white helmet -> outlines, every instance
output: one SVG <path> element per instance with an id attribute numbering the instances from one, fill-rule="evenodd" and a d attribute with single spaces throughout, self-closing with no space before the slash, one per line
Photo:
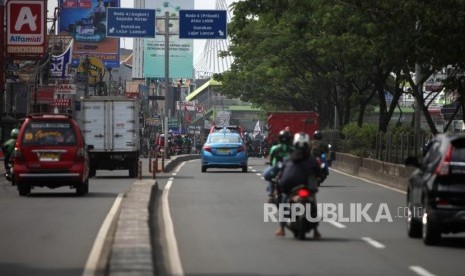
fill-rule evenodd
<path id="1" fill-rule="evenodd" d="M 299 132 L 294 135 L 293 144 L 294 147 L 300 149 L 308 149 L 310 146 L 310 139 L 308 134 L 303 132 Z"/>

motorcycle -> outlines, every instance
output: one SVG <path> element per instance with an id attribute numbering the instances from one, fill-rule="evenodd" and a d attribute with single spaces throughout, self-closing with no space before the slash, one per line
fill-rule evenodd
<path id="1" fill-rule="evenodd" d="M 16 185 L 14 179 L 14 170 L 13 172 L 14 166 L 13 161 L 9 161 L 7 165 L 7 171 L 5 172 L 5 176 L 7 180 L 7 181 L 11 182 L 12 186 L 14 186 Z"/>
<path id="2" fill-rule="evenodd" d="M 320 176 L 318 179 L 318 186 L 320 186 L 326 179 L 329 174 L 329 166 L 326 153 L 322 153 L 320 157 L 317 158 L 317 160 L 320 166 L 321 172 Z"/>
<path id="3" fill-rule="evenodd" d="M 314 193 L 309 190 L 305 185 L 301 185 L 294 188 L 289 194 L 287 201 L 292 211 L 297 208 L 291 208 L 295 204 L 299 204 L 301 208 L 305 208 L 303 213 L 300 212 L 295 214 L 291 214 L 291 219 L 286 223 L 286 227 L 293 232 L 295 238 L 300 240 L 304 240 L 307 233 L 314 229 L 318 226 L 317 215 L 316 199 Z M 310 220 L 309 221 L 308 216 L 310 216 Z"/>

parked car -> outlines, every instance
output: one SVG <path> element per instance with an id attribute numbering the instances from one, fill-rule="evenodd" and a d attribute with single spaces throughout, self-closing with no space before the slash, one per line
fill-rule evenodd
<path id="1" fill-rule="evenodd" d="M 42 187 L 55 188 L 63 186 L 70 186 L 70 188 L 75 188 L 78 195 L 83 195 L 88 193 L 89 180 L 89 162 L 88 151 L 92 146 L 86 146 L 78 124 L 68 115 L 51 114 L 29 115 L 22 124 L 17 140 L 14 155 L 14 176 L 20 196 L 26 196 L 30 194 L 32 188 L 37 187 Z"/>
<path id="2" fill-rule="evenodd" d="M 210 133 L 207 138 L 206 142 L 203 146 L 201 152 L 201 171 L 206 172 L 208 168 L 242 168 L 242 172 L 247 172 L 248 168 L 248 156 L 245 144 L 239 133 L 222 131 L 218 132 Z"/>
<path id="3" fill-rule="evenodd" d="M 440 241 L 442 233 L 456 233 L 465 231 L 465 134 L 440 134 L 433 138 L 425 148 L 423 158 L 420 160 L 414 157 L 408 157 L 405 163 L 408 166 L 412 166 L 416 167 L 410 178 L 407 193 L 407 204 L 409 211 L 407 222 L 408 235 L 411 237 L 422 237 L 425 244 L 430 245 L 436 244 Z"/>

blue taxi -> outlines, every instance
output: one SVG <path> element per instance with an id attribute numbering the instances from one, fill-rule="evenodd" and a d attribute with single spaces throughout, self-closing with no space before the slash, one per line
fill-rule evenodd
<path id="1" fill-rule="evenodd" d="M 247 172 L 248 166 L 248 155 L 246 146 L 240 134 L 235 132 L 231 132 L 226 129 L 222 130 L 222 131 L 210 133 L 201 151 L 201 171 L 206 172 L 208 168 L 241 168 L 243 172 Z"/>

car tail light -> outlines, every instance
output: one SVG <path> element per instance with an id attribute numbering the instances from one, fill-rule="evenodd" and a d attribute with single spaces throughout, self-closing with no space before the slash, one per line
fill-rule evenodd
<path id="1" fill-rule="evenodd" d="M 13 155 L 13 159 L 17 161 L 18 162 L 23 162 L 25 161 L 20 148 L 16 147 L 14 150 Z"/>
<path id="2" fill-rule="evenodd" d="M 441 207 L 439 206 L 443 206 L 450 205 L 450 203 L 448 199 L 438 198 L 435 199 L 436 206 Z"/>
<path id="3" fill-rule="evenodd" d="M 241 145 L 241 146 L 238 147 L 237 152 L 241 152 L 245 151 L 245 147 Z"/>
<path id="4" fill-rule="evenodd" d="M 310 191 L 306 189 L 299 189 L 297 193 L 299 197 L 308 197 L 310 195 Z"/>
<path id="5" fill-rule="evenodd" d="M 450 145 L 446 152 L 446 153 L 440 162 L 435 171 L 436 174 L 441 176 L 445 176 L 449 174 L 449 171 L 452 153 L 453 152 L 453 148 L 452 145 Z"/>
<path id="6" fill-rule="evenodd" d="M 80 161 L 84 160 L 85 156 L 85 149 L 83 147 L 79 147 L 76 152 L 75 159 L 76 161 Z"/>
<path id="7" fill-rule="evenodd" d="M 203 148 L 204 151 L 212 152 L 211 146 L 207 145 L 206 144 Z"/>

